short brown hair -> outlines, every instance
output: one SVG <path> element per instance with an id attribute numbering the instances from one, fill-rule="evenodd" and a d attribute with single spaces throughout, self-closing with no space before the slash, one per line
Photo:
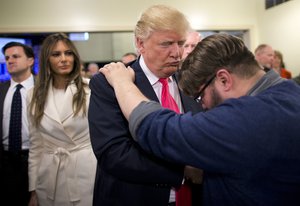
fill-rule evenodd
<path id="1" fill-rule="evenodd" d="M 248 49 L 240 38 L 230 35 L 223 33 L 209 36 L 205 38 L 199 43 L 188 57 L 183 62 L 179 71 L 179 86 L 187 95 L 194 96 L 198 93 L 199 88 L 220 69 L 223 68 L 227 69 L 231 73 L 233 73 L 241 77 L 246 78 L 253 76 L 260 68 L 254 57 L 253 53 Z"/>

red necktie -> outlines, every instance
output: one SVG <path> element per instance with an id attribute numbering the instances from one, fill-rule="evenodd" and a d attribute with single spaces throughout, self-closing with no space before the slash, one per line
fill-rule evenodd
<path id="1" fill-rule="evenodd" d="M 168 78 L 160 78 L 159 81 L 160 82 L 162 83 L 162 88 L 161 99 L 161 103 L 163 107 L 168 108 L 176 112 L 176 113 L 180 113 L 180 111 L 177 104 L 171 95 L 169 91 L 168 80 Z"/>
<path id="2" fill-rule="evenodd" d="M 163 107 L 168 108 L 176 112 L 176 113 L 180 113 L 180 111 L 177 104 L 171 95 L 169 91 L 168 80 L 168 78 L 160 78 L 159 80 L 162 84 L 161 103 Z M 191 191 L 190 187 L 186 184 L 182 184 L 177 190 L 176 188 L 176 206 L 191 206 Z"/>

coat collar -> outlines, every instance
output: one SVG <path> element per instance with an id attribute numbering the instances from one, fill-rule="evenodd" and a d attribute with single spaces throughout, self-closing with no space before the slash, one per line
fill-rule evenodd
<path id="1" fill-rule="evenodd" d="M 66 89 L 64 97 L 60 106 L 62 107 L 61 112 L 59 113 L 56 107 L 53 89 L 53 86 L 52 81 L 49 86 L 48 94 L 46 103 L 44 113 L 51 118 L 60 123 L 62 123 L 67 119 L 71 117 L 74 113 L 72 106 L 71 107 L 69 102 L 71 101 L 71 105 L 72 105 L 73 96 L 77 90 L 76 86 L 73 81 Z"/>

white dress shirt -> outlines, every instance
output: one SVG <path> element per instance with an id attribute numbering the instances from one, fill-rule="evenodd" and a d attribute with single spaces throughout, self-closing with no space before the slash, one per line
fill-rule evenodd
<path id="1" fill-rule="evenodd" d="M 30 89 L 34 86 L 34 79 L 32 74 L 29 78 L 22 82 L 18 83 L 11 79 L 10 82 L 11 80 L 10 86 L 5 97 L 4 103 L 3 114 L 3 142 L 4 150 L 8 150 L 8 146 L 9 126 L 11 110 L 11 107 L 13 95 L 16 89 L 16 84 L 20 84 L 23 86 L 20 90 L 21 95 L 22 99 L 22 150 L 28 150 L 29 148 L 29 132 L 28 128 L 27 109 L 26 101 L 27 91 Z"/>
<path id="2" fill-rule="evenodd" d="M 159 78 L 154 75 L 146 65 L 142 55 L 141 56 L 139 62 L 140 65 L 142 69 L 153 88 L 161 104 L 161 102 L 162 85 L 159 81 Z M 179 92 L 178 87 L 175 80 L 174 80 L 172 76 L 168 77 L 169 91 L 171 95 L 174 99 L 181 113 L 183 113 L 183 109 Z M 175 202 L 175 190 L 171 188 L 169 202 Z"/>

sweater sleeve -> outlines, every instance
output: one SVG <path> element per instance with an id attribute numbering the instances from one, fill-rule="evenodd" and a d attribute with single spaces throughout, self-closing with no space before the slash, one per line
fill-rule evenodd
<path id="1" fill-rule="evenodd" d="M 150 101 L 146 102 L 147 101 L 143 101 L 135 108 L 129 118 L 129 128 L 133 138 L 136 140 L 136 131 L 140 124 L 146 116 L 150 114 L 155 111 L 159 110 L 162 108 L 160 104 L 154 101 Z"/>

